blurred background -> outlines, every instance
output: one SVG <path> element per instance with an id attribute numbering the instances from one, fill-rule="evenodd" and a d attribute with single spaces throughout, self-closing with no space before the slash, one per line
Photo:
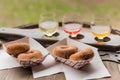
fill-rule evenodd
<path id="1" fill-rule="evenodd" d="M 58 17 L 60 17 L 65 14 L 71 12 L 75 12 L 80 14 L 86 21 L 91 21 L 89 20 L 91 15 L 98 14 L 109 15 L 112 22 L 112 23 L 119 24 L 120 18 L 120 0 L 0 0 L 0 27 L 15 27 L 17 26 L 26 24 L 35 23 L 39 21 L 39 17 L 41 13 L 48 12 L 55 12 Z M 120 29 L 120 26 L 112 26 L 115 28 Z"/>

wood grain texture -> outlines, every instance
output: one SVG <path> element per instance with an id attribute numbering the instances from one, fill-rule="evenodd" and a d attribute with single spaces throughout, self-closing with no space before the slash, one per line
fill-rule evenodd
<path id="1" fill-rule="evenodd" d="M 6 80 L 28 80 L 31 74 L 32 74 L 30 69 L 20 68 L 13 68 L 15 69 L 10 69 L 8 74 L 5 79 Z"/>
<path id="2" fill-rule="evenodd" d="M 118 67 L 120 73 L 120 64 L 118 64 Z"/>
<path id="3" fill-rule="evenodd" d="M 32 75 L 32 72 L 30 68 L 13 68 L 15 69 L 11 69 L 1 70 L 0 73 L 0 79 L 3 80 L 65 80 L 65 78 L 64 73 L 60 73 L 49 76 L 38 78 L 34 79 Z"/>
<path id="4" fill-rule="evenodd" d="M 7 75 L 9 74 L 9 70 L 7 69 L 5 70 L 0 70 L 0 78 L 1 80 L 5 80 Z"/>

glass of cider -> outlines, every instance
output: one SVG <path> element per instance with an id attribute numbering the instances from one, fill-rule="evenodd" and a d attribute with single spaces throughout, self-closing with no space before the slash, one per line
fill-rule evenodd
<path id="1" fill-rule="evenodd" d="M 103 41 L 104 38 L 108 37 L 108 35 L 109 35 L 111 31 L 111 27 L 109 17 L 107 16 L 101 15 L 98 15 L 94 16 L 94 17 L 93 21 L 91 25 L 91 30 L 94 36 L 95 36 L 95 40 L 97 37 L 97 40 L 102 41 Z"/>
<path id="2" fill-rule="evenodd" d="M 69 35 L 69 38 L 75 39 L 79 39 L 78 37 L 79 36 L 77 35 L 82 36 L 81 38 L 80 39 L 83 38 L 83 36 L 84 35 L 79 34 L 81 32 L 82 28 L 82 23 L 80 21 L 80 15 L 77 13 L 67 13 L 69 14 L 65 14 L 62 18 L 63 25 L 62 28 L 65 33 Z"/>
<path id="3" fill-rule="evenodd" d="M 45 12 L 47 13 L 44 13 L 40 15 L 39 26 L 40 31 L 46 36 L 48 37 L 52 37 L 54 33 L 55 34 L 56 33 L 59 27 L 58 22 L 56 20 L 56 15 L 54 13 L 50 12 Z"/>

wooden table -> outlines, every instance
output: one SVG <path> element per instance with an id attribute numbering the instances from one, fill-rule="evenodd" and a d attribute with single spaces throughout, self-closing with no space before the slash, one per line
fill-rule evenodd
<path id="1" fill-rule="evenodd" d="M 65 73 L 60 73 L 49 76 L 44 77 L 35 79 L 33 78 L 31 68 L 14 68 L 12 69 L 0 70 L 0 79 L 3 80 L 66 80 L 64 74 Z M 103 62 L 108 70 L 112 76 L 110 78 L 106 78 L 96 79 L 99 80 L 120 80 L 120 64 L 119 64 L 112 62 L 107 61 L 103 61 Z M 108 57 L 110 56 L 105 56 Z"/>

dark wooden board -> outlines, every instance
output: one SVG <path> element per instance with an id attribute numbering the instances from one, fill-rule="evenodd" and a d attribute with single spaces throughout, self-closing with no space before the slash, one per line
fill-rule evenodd
<path id="1" fill-rule="evenodd" d="M 96 47 L 100 49 L 98 50 L 109 51 L 116 51 L 120 50 L 120 45 L 101 45 L 94 43 L 86 43 L 88 44 Z M 26 36 L 15 34 L 9 34 L 0 32 L 0 39 L 4 40 L 5 41 L 10 41 L 18 39 L 25 37 Z M 45 47 L 46 47 L 58 41 L 59 40 L 52 40 L 42 39 L 34 38 L 39 42 Z M 24 29 L 33 29 L 38 28 L 38 23 L 32 23 L 34 24 L 30 24 L 18 26 L 15 28 Z M 112 34 L 116 35 L 120 35 L 118 30 L 113 30 L 112 28 Z M 88 23 L 84 23 L 83 27 L 89 29 L 90 28 L 90 24 Z M 59 22 L 59 26 L 62 26 L 62 24 L 63 23 Z M 120 44 L 119 42 L 118 44 Z"/>

